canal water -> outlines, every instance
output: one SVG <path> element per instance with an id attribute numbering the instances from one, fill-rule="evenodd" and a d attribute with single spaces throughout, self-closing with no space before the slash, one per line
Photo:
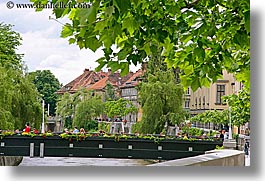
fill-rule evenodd
<path id="1" fill-rule="evenodd" d="M 19 166 L 143 166 L 151 164 L 156 163 L 156 161 L 152 160 L 130 159 L 124 159 L 104 158 L 79 158 L 59 157 L 54 157 L 36 158 L 24 157 L 22 161 Z"/>

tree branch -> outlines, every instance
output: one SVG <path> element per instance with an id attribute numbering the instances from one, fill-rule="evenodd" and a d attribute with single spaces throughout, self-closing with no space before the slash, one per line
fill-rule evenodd
<path id="1" fill-rule="evenodd" d="M 197 3 L 201 0 L 196 0 L 191 3 L 187 3 L 189 2 L 184 1 L 186 5 L 187 6 L 185 6 L 179 9 L 181 9 L 181 10 L 185 8 L 189 9 L 190 8 L 191 8 L 197 4 L 199 4 Z"/>

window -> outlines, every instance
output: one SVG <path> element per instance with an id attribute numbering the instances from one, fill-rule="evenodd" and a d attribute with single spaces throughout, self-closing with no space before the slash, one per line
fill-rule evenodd
<path id="1" fill-rule="evenodd" d="M 190 102 L 191 101 L 187 100 L 185 102 L 185 108 L 189 108 L 190 106 Z"/>
<path id="2" fill-rule="evenodd" d="M 222 100 L 221 97 L 225 95 L 225 85 L 217 85 L 217 89 L 216 100 L 216 104 L 222 104 Z"/>

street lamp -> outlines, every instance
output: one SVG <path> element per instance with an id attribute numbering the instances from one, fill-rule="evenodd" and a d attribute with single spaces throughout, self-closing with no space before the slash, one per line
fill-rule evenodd
<path id="1" fill-rule="evenodd" d="M 42 122 L 42 127 L 41 132 L 44 133 L 45 133 L 44 124 L 44 107 L 45 103 L 43 99 L 42 101 L 42 107 L 43 111 Z"/>
<path id="2" fill-rule="evenodd" d="M 231 109 L 229 105 L 229 135 L 228 139 L 231 140 L 232 138 L 232 129 L 231 126 L 232 128 L 231 119 Z"/>

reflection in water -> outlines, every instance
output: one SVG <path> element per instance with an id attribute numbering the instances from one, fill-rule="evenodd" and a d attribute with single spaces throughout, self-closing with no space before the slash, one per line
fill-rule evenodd
<path id="1" fill-rule="evenodd" d="M 19 166 L 142 166 L 151 164 L 156 162 L 154 160 L 150 160 L 132 159 L 124 159 L 104 158 L 79 158 L 59 157 L 52 157 L 38 158 L 34 158 L 24 157 L 23 160 Z"/>

